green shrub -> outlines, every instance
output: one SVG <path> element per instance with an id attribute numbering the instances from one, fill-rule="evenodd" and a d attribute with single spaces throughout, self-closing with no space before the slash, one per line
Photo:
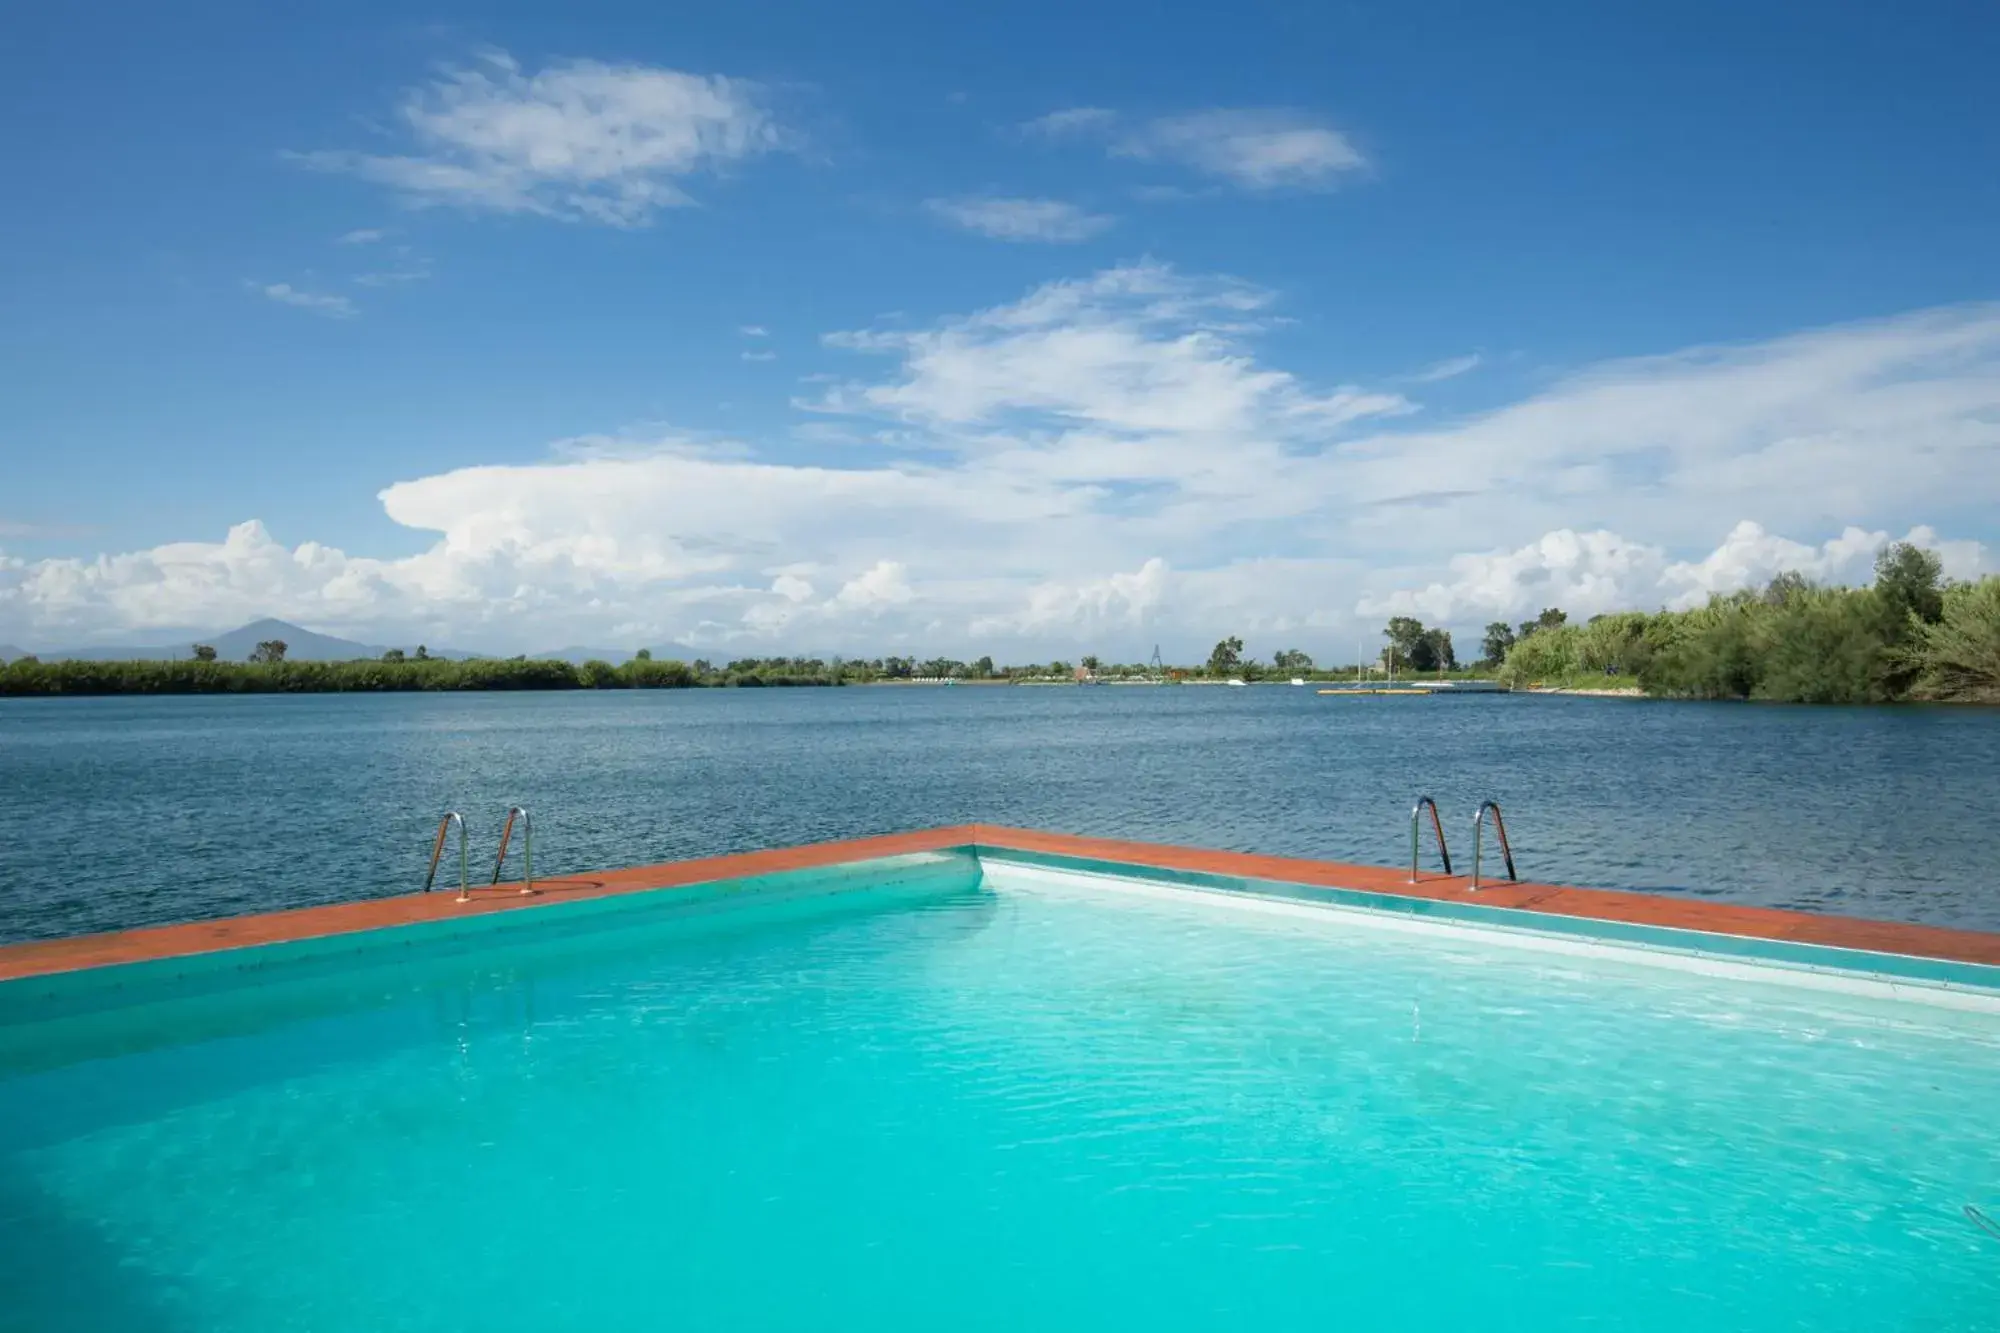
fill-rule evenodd
<path id="1" fill-rule="evenodd" d="M 1523 687 L 1546 681 L 1565 679 L 1583 670 L 1580 652 L 1584 630 L 1577 626 L 1562 625 L 1551 628 L 1542 629 L 1518 640 L 1510 650 L 1498 674 L 1499 679 L 1512 686 Z"/>
<path id="2" fill-rule="evenodd" d="M 1991 576 L 1974 583 L 1954 585 L 1943 592 L 1939 620 L 1933 624 L 1916 621 L 1902 657 L 1914 676 L 1913 693 L 1923 699 L 1960 702 L 2000 703 L 2000 576 Z"/>

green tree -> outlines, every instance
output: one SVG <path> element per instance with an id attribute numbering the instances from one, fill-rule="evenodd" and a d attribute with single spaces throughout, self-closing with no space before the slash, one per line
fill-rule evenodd
<path id="1" fill-rule="evenodd" d="M 1486 626 L 1482 646 L 1484 664 L 1490 668 L 1497 668 L 1506 658 L 1509 651 L 1516 643 L 1516 635 L 1512 627 L 1505 622 L 1495 621 Z"/>
<path id="2" fill-rule="evenodd" d="M 1628 612 L 1595 616 L 1580 630 L 1565 626 L 1565 633 L 1574 630 L 1577 670 L 1596 674 L 1637 675 L 1650 657 L 1653 647 L 1648 637 L 1654 618 L 1642 613 Z"/>
<path id="3" fill-rule="evenodd" d="M 191 651 L 193 660 L 200 662 L 215 662 L 218 657 L 217 650 L 211 645 L 197 643 L 193 645 Z"/>
<path id="4" fill-rule="evenodd" d="M 420 661 L 425 661 L 430 660 L 426 645 L 420 644 L 416 647 L 415 660 Z"/>
<path id="5" fill-rule="evenodd" d="M 1793 703 L 1886 703 L 1900 688 L 1892 678 L 1894 662 L 1890 637 L 1898 623 L 1875 590 L 1818 589 L 1807 586 L 1786 588 L 1783 601 L 1774 605 L 1767 591 L 1762 614 L 1749 610 L 1750 646 L 1756 660 L 1756 678 L 1750 689 L 1751 697 Z"/>
<path id="6" fill-rule="evenodd" d="M 1782 571 L 1770 580 L 1764 591 L 1763 598 L 1766 604 L 1773 607 L 1782 607 L 1812 592 L 1814 586 L 1804 575 L 1795 571 Z"/>
<path id="7" fill-rule="evenodd" d="M 1707 607 L 1684 614 L 1664 645 L 1640 672 L 1640 684 L 1650 693 L 1679 697 L 1714 699 L 1749 698 L 1756 692 L 1762 671 L 1757 619 L 1761 598 L 1751 593 L 1712 599 Z"/>
<path id="8" fill-rule="evenodd" d="M 399 648 L 390 648 L 383 653 L 381 660 L 387 663 L 403 663 L 406 659 L 405 651 Z"/>
<path id="9" fill-rule="evenodd" d="M 1455 658 L 1449 633 L 1441 629 L 1429 629 L 1413 617 L 1396 617 L 1391 619 L 1383 632 L 1390 642 L 1385 652 L 1385 660 L 1392 660 L 1394 665 L 1413 671 L 1424 672 L 1455 666 Z M 1393 660 L 1387 657 L 1393 651 Z"/>
<path id="10" fill-rule="evenodd" d="M 1537 633 L 1563 627 L 1567 622 L 1567 613 L 1557 608 L 1544 608 L 1535 620 L 1521 623 L 1518 638 L 1525 639 Z"/>
<path id="11" fill-rule="evenodd" d="M 698 683 L 695 674 L 685 663 L 672 660 L 655 661 L 647 655 L 636 656 L 624 666 L 621 673 L 629 686 L 636 688 L 688 688 Z"/>
<path id="12" fill-rule="evenodd" d="M 1875 565 L 1875 589 L 1890 610 L 1901 619 L 1912 616 L 1926 624 L 1936 624 L 1943 618 L 1944 602 L 1941 559 L 1936 553 L 1905 542 L 1897 542 L 1883 549 L 1878 555 Z"/>
<path id="13" fill-rule="evenodd" d="M 577 668 L 578 681 L 582 687 L 595 689 L 610 688 L 623 688 L 625 683 L 614 666 L 600 659 L 589 659 Z"/>
<path id="14" fill-rule="evenodd" d="M 649 648 L 641 648 L 634 653 L 632 660 L 639 661 L 652 661 L 652 654 Z"/>
<path id="15" fill-rule="evenodd" d="M 2000 575 L 1955 585 L 1943 591 L 1939 619 L 1934 623 L 1919 622 L 1910 642 L 1902 651 L 1914 674 L 1914 691 L 1920 698 L 1952 702 L 2000 703 Z"/>
<path id="16" fill-rule="evenodd" d="M 287 643 L 282 640 L 268 640 L 259 642 L 249 656 L 248 660 L 254 663 L 273 664 L 284 661 L 287 650 Z"/>
<path id="17" fill-rule="evenodd" d="M 1242 658 L 1243 641 L 1238 637 L 1233 636 L 1219 642 L 1212 651 L 1207 666 L 1209 674 L 1219 676 L 1228 674 L 1240 665 Z"/>
<path id="18" fill-rule="evenodd" d="M 1086 655 L 1080 659 L 1081 665 L 1088 671 L 1094 674 L 1100 669 L 1100 659 L 1094 655 Z"/>
<path id="19" fill-rule="evenodd" d="M 992 656 L 981 656 L 973 665 L 973 669 L 979 678 L 991 678 L 994 674 L 995 668 Z"/>
<path id="20" fill-rule="evenodd" d="M 1580 670 L 1579 642 L 1583 632 L 1573 627 L 1563 626 L 1544 632 L 1540 631 L 1518 639 L 1505 658 L 1498 672 L 1499 679 L 1513 687 L 1531 686 L 1542 682 L 1562 680 Z"/>
<path id="21" fill-rule="evenodd" d="M 1280 651 L 1274 655 L 1273 664 L 1277 671 L 1289 673 L 1303 673 L 1312 671 L 1314 667 L 1313 659 L 1303 650 L 1290 649 Z"/>

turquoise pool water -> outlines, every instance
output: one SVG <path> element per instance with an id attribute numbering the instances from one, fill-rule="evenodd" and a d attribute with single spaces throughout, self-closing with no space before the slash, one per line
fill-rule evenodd
<path id="1" fill-rule="evenodd" d="M 1968 1202 L 2000 1215 L 2000 1015 L 1698 975 L 1609 956 L 1566 957 L 1479 935 L 1383 929 L 1350 913 L 1262 914 L 1191 896 L 1110 894 L 1084 880 L 986 881 L 969 858 L 944 857 L 896 869 L 782 878 L 771 893 L 632 900 L 592 915 L 523 915 L 474 935 L 141 982 L 121 1002 L 74 987 L 47 1012 L 36 988 L 0 994 L 0 1328 L 76 1330 L 1561 1328 L 1958 1329 L 1994 1326 L 2000 1246 L 1965 1219 Z"/>

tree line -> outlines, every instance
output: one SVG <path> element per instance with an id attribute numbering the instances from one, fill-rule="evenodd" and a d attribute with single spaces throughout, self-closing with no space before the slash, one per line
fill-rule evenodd
<path id="1" fill-rule="evenodd" d="M 1505 624 L 1488 625 L 1485 645 L 1489 660 L 1497 655 L 1500 680 L 1518 686 L 1622 678 L 1658 697 L 1859 704 L 1917 700 L 2000 703 L 2000 577 L 1947 583 L 1935 553 L 1901 542 L 1879 553 L 1872 583 L 1862 587 L 1823 586 L 1793 572 L 1781 573 L 1763 588 L 1712 597 L 1704 607 L 1683 611 L 1612 613 L 1573 626 L 1559 609 L 1546 611 L 1516 632 Z"/>
<path id="2" fill-rule="evenodd" d="M 1934 553 L 1898 543 L 1879 554 L 1873 584 L 1858 588 L 1820 586 L 1795 573 L 1782 573 L 1762 589 L 1714 597 L 1698 610 L 1601 614 L 1578 626 L 1558 607 L 1517 625 L 1489 623 L 1472 670 L 1494 672 L 1509 686 L 1629 683 L 1660 697 L 1875 704 L 1908 699 L 2000 703 L 2000 577 L 1949 584 Z M 1328 677 L 1302 649 L 1279 649 L 1265 665 L 1246 652 L 1240 635 L 1219 640 L 1203 665 L 1184 668 L 1104 661 L 1096 656 L 999 667 L 993 659 L 750 657 L 719 663 L 655 658 L 645 649 L 623 664 L 518 658 L 438 659 L 423 648 L 357 661 L 292 661 L 280 639 L 258 643 L 247 662 L 220 662 L 213 646 L 196 644 L 189 660 L 40 662 L 28 656 L 0 667 L 0 696 L 121 694 L 832 686 L 932 679 L 1012 681 L 1184 678 L 1255 680 Z M 1414 675 L 1464 670 L 1448 631 L 1398 616 L 1386 626 L 1378 666 Z"/>
<path id="3" fill-rule="evenodd" d="M 225 693 L 808 687 L 941 680 L 1013 682 L 1075 680 L 1079 666 L 1090 679 L 1150 679 L 1161 672 L 1149 664 L 1115 663 L 1096 657 L 1002 666 L 989 655 L 969 661 L 943 657 L 886 656 L 874 658 L 750 657 L 726 661 L 659 659 L 643 648 L 625 663 L 518 658 L 440 659 L 421 646 L 412 653 L 391 649 L 378 658 L 334 661 L 291 661 L 284 640 L 259 642 L 244 662 L 221 660 L 212 645 L 195 644 L 189 658 L 169 660 L 67 660 L 43 662 L 31 656 L 0 666 L 0 696 Z M 1301 650 L 1279 651 L 1268 669 L 1241 655 L 1241 638 L 1211 666 L 1217 675 L 1297 674 L 1314 670 L 1311 658 Z M 1175 676 L 1198 674 L 1200 669 L 1175 669 Z"/>
<path id="4" fill-rule="evenodd" d="M 380 659 L 337 661 L 287 661 L 280 646 L 243 663 L 206 658 L 160 661 L 39 661 L 26 657 L 0 667 L 0 696 L 146 694 L 374 692 L 492 690 L 646 689 L 825 686 L 843 684 L 861 673 L 816 659 L 748 658 L 722 664 L 655 659 L 645 651 L 619 666 L 599 659 L 576 664 L 561 660 L 480 658 L 452 660 L 393 652 Z"/>

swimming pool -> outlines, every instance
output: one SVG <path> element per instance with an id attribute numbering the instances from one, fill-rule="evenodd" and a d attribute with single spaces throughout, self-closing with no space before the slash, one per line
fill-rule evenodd
<path id="1" fill-rule="evenodd" d="M 0 983 L 0 1327 L 29 1329 L 1184 1328 L 1969 1328 L 1994 1321 L 2000 1244 L 1966 1217 L 1967 1203 L 2000 1214 L 2000 972 L 1971 963 L 1912 962 L 1626 926 L 1540 921 L 1479 906 L 1392 912 L 1365 895 L 998 849 L 941 848 L 504 913 Z"/>

